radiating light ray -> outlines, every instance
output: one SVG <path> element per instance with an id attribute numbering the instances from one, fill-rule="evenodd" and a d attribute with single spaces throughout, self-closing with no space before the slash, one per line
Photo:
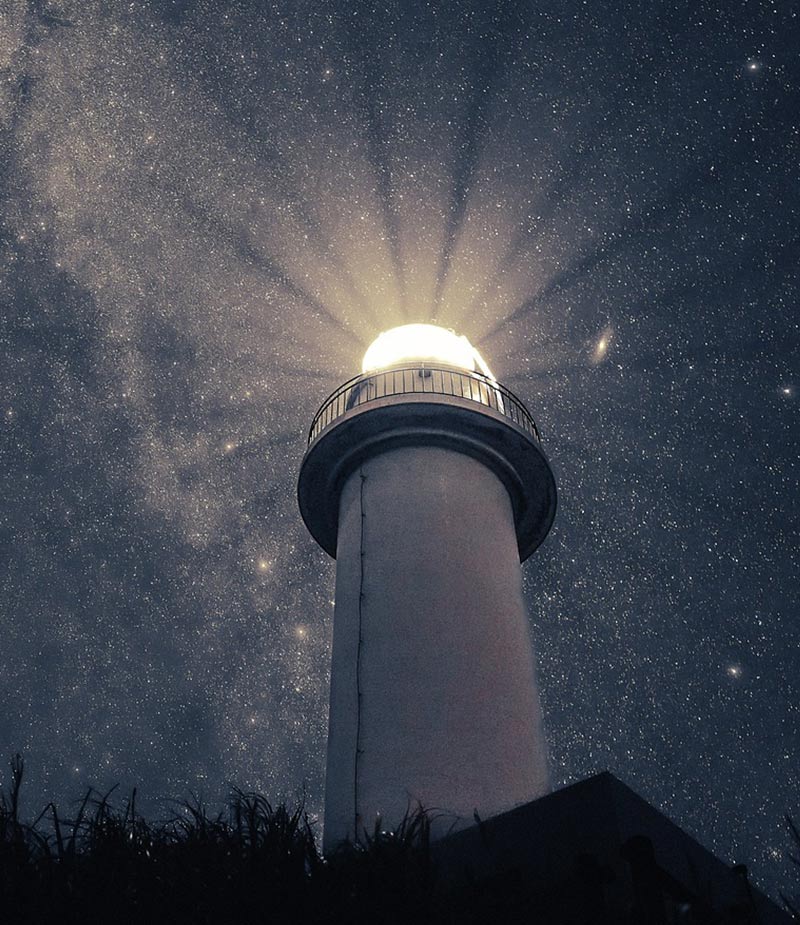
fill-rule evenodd
<path id="1" fill-rule="evenodd" d="M 607 140 L 614 137 L 624 119 L 623 110 L 619 109 L 611 117 L 601 112 L 594 112 L 590 127 L 583 127 L 578 140 L 563 145 L 548 165 L 548 180 L 536 194 L 533 204 L 515 223 L 502 256 L 497 261 L 492 271 L 488 273 L 478 287 L 472 301 L 464 306 L 461 316 L 462 323 L 470 321 L 481 302 L 494 303 L 503 287 L 505 277 L 522 258 L 528 256 L 536 245 L 553 233 L 552 217 L 579 182 L 588 182 L 587 173 L 596 166 L 596 152 Z"/>
<path id="2" fill-rule="evenodd" d="M 380 63 L 375 52 L 368 45 L 364 46 L 359 40 L 354 47 L 354 60 L 360 64 L 361 91 L 357 98 L 366 127 L 365 135 L 368 146 L 369 159 L 375 181 L 390 253 L 399 298 L 401 314 L 405 317 L 406 309 L 406 271 L 401 248 L 401 228 L 390 162 L 388 136 L 384 123 L 385 116 L 382 110 L 380 89 L 383 84 Z M 345 34 L 355 41 L 356 35 L 349 31 Z"/>

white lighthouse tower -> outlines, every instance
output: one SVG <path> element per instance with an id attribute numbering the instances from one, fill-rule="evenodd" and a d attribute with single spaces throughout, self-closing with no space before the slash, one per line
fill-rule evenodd
<path id="1" fill-rule="evenodd" d="M 366 352 L 363 373 L 343 385 L 325 401 L 313 421 L 298 485 L 300 510 L 308 529 L 323 549 L 337 560 L 324 834 L 325 851 L 372 829 L 377 815 L 389 829 L 419 803 L 438 815 L 439 832 L 499 813 L 549 792 L 547 761 L 520 565 L 545 538 L 555 515 L 557 489 L 534 422 L 522 402 L 496 381 L 467 339 L 432 325 L 407 325 L 382 334 Z"/>

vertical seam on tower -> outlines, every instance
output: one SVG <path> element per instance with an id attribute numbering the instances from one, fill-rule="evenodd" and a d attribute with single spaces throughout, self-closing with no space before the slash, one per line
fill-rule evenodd
<path id="1" fill-rule="evenodd" d="M 362 633 L 362 603 L 364 595 L 364 522 L 365 518 L 364 507 L 364 483 L 366 479 L 362 466 L 359 470 L 360 480 L 360 488 L 359 499 L 360 503 L 359 572 L 358 625 L 356 669 L 356 681 L 357 703 L 355 753 L 354 770 L 354 837 L 357 842 L 359 835 L 358 831 L 359 763 L 361 752 L 360 742 L 361 738 L 361 707 L 362 701 L 361 678 L 361 653 L 363 640 Z"/>

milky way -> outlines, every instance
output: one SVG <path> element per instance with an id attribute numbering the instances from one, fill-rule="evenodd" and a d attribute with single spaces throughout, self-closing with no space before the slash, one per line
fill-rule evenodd
<path id="1" fill-rule="evenodd" d="M 0 21 L 1 324 L 0 753 L 26 755 L 30 813 L 54 798 L 66 806 L 88 786 L 137 785 L 153 813 L 191 790 L 219 800 L 231 783 L 284 798 L 305 791 L 312 811 L 321 812 L 334 566 L 304 531 L 295 502 L 296 476 L 313 412 L 329 392 L 359 369 L 364 349 L 380 331 L 406 321 L 437 322 L 467 336 L 536 416 L 558 478 L 560 507 L 553 533 L 524 570 L 554 777 L 559 786 L 608 768 L 724 858 L 746 862 L 771 891 L 787 882 L 785 812 L 800 812 L 800 632 L 797 621 L 798 331 L 797 297 L 800 109 L 797 17 L 786 4 L 564 4 L 260 3 L 11 3 Z"/>

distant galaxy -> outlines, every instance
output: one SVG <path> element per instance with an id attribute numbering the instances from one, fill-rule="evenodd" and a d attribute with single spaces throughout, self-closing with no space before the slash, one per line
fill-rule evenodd
<path id="1" fill-rule="evenodd" d="M 296 506 L 296 479 L 313 413 L 329 393 L 360 369 L 364 351 L 380 332 L 406 322 L 435 323 L 464 335 L 535 416 L 558 481 L 559 509 L 552 533 L 524 570 L 554 782 L 560 787 L 607 768 L 726 860 L 743 862 L 772 895 L 789 884 L 787 812 L 800 819 L 800 621 L 798 617 L 798 317 L 800 113 L 797 13 L 790 4 L 444 2 L 73 2 L 11 0 L 0 18 L 0 479 L 0 761 L 20 751 L 27 760 L 22 812 L 35 816 L 50 799 L 67 808 L 89 787 L 138 787 L 142 810 L 154 816 L 193 790 L 214 805 L 235 785 L 279 799 L 305 794 L 312 814 L 321 815 L 335 567 L 307 534 Z"/>

